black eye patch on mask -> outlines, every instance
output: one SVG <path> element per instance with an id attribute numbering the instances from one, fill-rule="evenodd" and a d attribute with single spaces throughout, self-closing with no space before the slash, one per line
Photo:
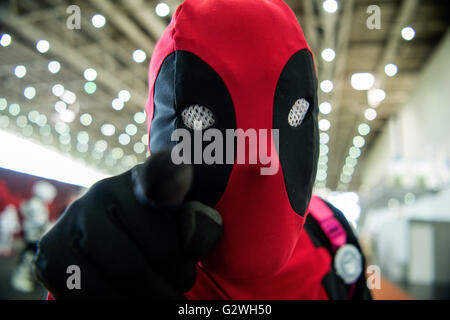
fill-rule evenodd
<path id="1" fill-rule="evenodd" d="M 177 142 L 171 141 L 171 134 L 175 129 L 184 128 L 190 133 L 192 149 L 190 156 L 194 157 L 194 131 L 192 125 L 186 126 L 186 114 L 192 111 L 202 112 L 203 118 L 209 122 L 207 128 L 219 129 L 223 137 L 226 137 L 226 129 L 236 129 L 236 121 L 233 103 L 229 92 L 219 74 L 198 56 L 186 51 L 176 51 L 165 58 L 155 82 L 154 93 L 154 114 L 151 125 L 149 145 L 152 152 L 172 148 Z M 209 206 L 214 206 L 219 200 L 226 188 L 233 164 L 194 164 L 194 176 L 192 189 L 187 198 L 200 201 Z M 223 143 L 223 154 L 225 155 L 225 143 Z M 203 143 L 203 148 L 209 143 Z"/>
<path id="2" fill-rule="evenodd" d="M 274 98 L 273 129 L 279 129 L 279 155 L 288 197 L 292 207 L 301 217 L 305 214 L 311 196 L 313 184 L 316 176 L 319 147 L 319 136 L 317 120 L 318 115 L 317 106 L 317 83 L 312 56 L 306 48 L 294 54 L 288 61 L 283 69 L 277 84 Z M 289 116 L 293 107 L 299 101 L 309 106 L 299 126 L 293 126 Z"/>

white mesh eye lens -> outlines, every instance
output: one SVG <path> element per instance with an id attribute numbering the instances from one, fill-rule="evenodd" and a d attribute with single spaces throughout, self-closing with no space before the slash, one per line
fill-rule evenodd
<path id="1" fill-rule="evenodd" d="M 288 117 L 288 122 L 290 126 L 295 127 L 299 126 L 303 120 L 308 110 L 309 106 L 309 102 L 303 98 L 300 98 L 295 102 L 290 111 Z"/>
<path id="2" fill-rule="evenodd" d="M 185 126 L 191 129 L 196 130 L 200 130 L 205 129 L 211 127 L 215 123 L 215 119 L 213 114 L 210 109 L 206 107 L 197 105 L 192 105 L 182 111 L 181 116 Z"/>

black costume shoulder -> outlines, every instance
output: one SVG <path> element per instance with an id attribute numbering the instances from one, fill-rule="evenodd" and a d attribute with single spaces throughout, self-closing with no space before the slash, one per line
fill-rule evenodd
<path id="1" fill-rule="evenodd" d="M 349 299 L 349 295 L 351 295 L 351 299 L 358 300 L 371 300 L 372 298 L 371 294 L 367 286 L 365 274 L 362 272 L 353 289 L 353 294 L 349 293 L 352 289 L 350 285 L 345 284 L 343 280 L 336 272 L 334 265 L 335 253 L 332 249 L 332 244 L 322 229 L 320 225 L 310 213 L 306 219 L 304 228 L 307 233 L 316 247 L 325 247 L 332 257 L 332 269 L 322 280 L 322 284 L 330 299 L 337 300 Z M 341 224 L 345 231 L 347 236 L 347 244 L 352 244 L 358 249 L 362 257 L 363 272 L 366 269 L 366 262 L 355 234 L 351 226 L 341 211 L 329 203 L 323 200 L 333 213 L 336 220 Z"/>

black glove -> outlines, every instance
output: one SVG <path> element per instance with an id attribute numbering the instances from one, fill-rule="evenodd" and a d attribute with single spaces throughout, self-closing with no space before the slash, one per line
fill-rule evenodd
<path id="1" fill-rule="evenodd" d="M 35 259 L 37 277 L 56 299 L 127 298 L 184 299 L 184 295 L 195 283 L 195 266 L 198 260 L 213 250 L 219 241 L 223 229 L 222 220 L 217 211 L 198 202 L 190 202 L 184 203 L 184 199 L 191 186 L 193 174 L 193 166 L 172 164 L 169 150 L 152 155 L 146 162 L 122 174 L 96 183 L 85 195 L 70 205 L 64 214 L 50 231 L 41 239 Z M 71 275 L 67 268 L 72 265 L 80 267 L 81 289 L 68 289 L 67 281 Z"/>

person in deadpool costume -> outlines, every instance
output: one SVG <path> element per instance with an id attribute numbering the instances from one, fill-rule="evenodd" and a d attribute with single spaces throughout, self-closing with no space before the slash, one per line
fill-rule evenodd
<path id="1" fill-rule="evenodd" d="M 147 161 L 120 175 L 98 182 L 84 196 L 73 203 L 51 231 L 42 238 L 35 260 L 37 275 L 55 299 L 82 298 L 223 299 L 371 299 L 364 275 L 365 262 L 354 234 L 341 212 L 329 204 L 311 194 L 316 174 L 319 147 L 318 128 L 317 81 L 313 57 L 295 15 L 282 0 L 186 0 L 178 8 L 152 55 L 149 73 L 149 97 L 146 107 L 151 155 Z M 175 144 L 171 136 L 176 129 L 186 129 L 192 136 L 196 130 L 206 130 L 211 128 L 218 129 L 225 137 L 227 129 L 278 129 L 279 143 L 275 151 L 273 137 L 266 142 L 280 169 L 273 175 L 261 175 L 262 163 L 174 164 L 171 151 Z M 72 264 L 81 268 L 81 290 L 68 290 L 66 269 Z M 201 119 L 201 128 L 195 127 L 195 119 Z"/>

